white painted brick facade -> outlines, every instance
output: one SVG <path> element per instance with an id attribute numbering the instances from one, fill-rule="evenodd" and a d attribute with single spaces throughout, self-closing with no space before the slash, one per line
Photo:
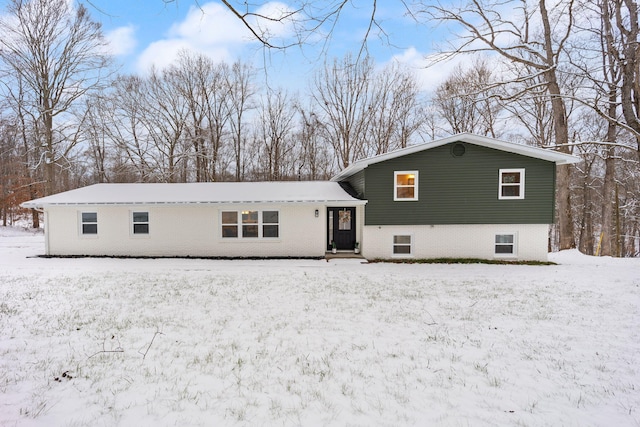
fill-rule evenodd
<path id="1" fill-rule="evenodd" d="M 48 229 L 46 236 L 46 254 L 56 256 L 74 255 L 103 256 L 182 256 L 205 257 L 321 257 L 326 253 L 327 235 L 326 204 L 306 204 L 152 205 L 104 205 L 82 208 L 75 206 L 51 206 L 46 210 L 45 225 Z M 412 258 L 465 257 L 491 259 L 500 257 L 495 255 L 495 234 L 516 233 L 516 255 L 506 259 L 546 261 L 547 255 L 548 225 L 442 225 L 402 226 L 364 226 L 364 207 L 356 206 L 356 240 L 360 242 L 362 254 L 367 258 L 393 258 L 393 235 L 412 235 Z M 222 239 L 221 234 L 220 211 L 279 210 L 279 239 Z M 133 211 L 149 212 L 150 235 L 132 235 L 131 215 Z M 98 236 L 81 235 L 80 212 L 98 212 Z M 319 217 L 314 216 L 317 208 Z"/>
<path id="2" fill-rule="evenodd" d="M 232 257 L 319 257 L 325 255 L 326 229 L 326 208 L 323 204 L 276 204 L 184 205 L 118 205 L 85 207 L 69 206 L 52 206 L 46 209 L 45 225 L 48 229 L 45 254 L 57 256 L 72 255 L 157 256 Z M 222 210 L 230 211 L 253 210 L 279 210 L 279 239 L 223 239 L 221 235 L 220 214 Z M 133 211 L 149 212 L 149 235 L 133 235 L 131 231 L 131 215 Z M 98 212 L 98 236 L 81 235 L 80 214 L 82 212 Z M 317 208 L 319 216 L 314 216 Z"/>
<path id="3" fill-rule="evenodd" d="M 424 225 L 402 226 L 363 226 L 362 253 L 366 258 L 373 259 L 377 258 L 386 259 L 399 257 L 412 258 L 469 258 L 547 261 L 548 224 L 534 224 L 476 225 L 467 224 L 463 225 Z M 516 254 L 512 256 L 495 256 L 495 235 L 516 233 Z M 393 254 L 393 235 L 412 235 L 412 256 L 401 256 Z"/>

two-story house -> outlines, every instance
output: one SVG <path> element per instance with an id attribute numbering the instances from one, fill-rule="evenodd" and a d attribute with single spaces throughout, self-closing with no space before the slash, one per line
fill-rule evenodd
<path id="1" fill-rule="evenodd" d="M 332 178 L 332 181 L 347 184 L 356 197 L 367 201 L 360 218 L 363 224 L 358 230 L 364 256 L 371 258 L 413 257 L 418 258 L 462 257 L 490 259 L 501 258 L 524 260 L 547 260 L 549 225 L 554 222 L 554 214 L 556 166 L 580 161 L 576 157 L 553 151 L 516 144 L 470 134 L 460 134 L 431 142 L 413 146 L 374 157 L 357 161 Z"/>
<path id="2" fill-rule="evenodd" d="M 21 206 L 43 210 L 45 229 L 45 254 L 51 256 L 134 256 L 247 257 L 322 257 L 335 246 L 340 251 L 353 251 L 357 243 L 365 258 L 432 258 L 449 257 L 504 258 L 519 260 L 546 260 L 549 224 L 553 224 L 556 165 L 578 162 L 578 158 L 565 154 L 468 134 L 461 134 L 355 162 L 328 182 L 271 182 L 148 184 L 98 184 L 26 202 Z"/>

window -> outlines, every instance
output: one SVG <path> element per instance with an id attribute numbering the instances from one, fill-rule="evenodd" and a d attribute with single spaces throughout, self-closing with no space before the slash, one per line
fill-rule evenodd
<path id="1" fill-rule="evenodd" d="M 258 211 L 242 211 L 242 238 L 257 238 L 259 229 L 258 222 Z"/>
<path id="2" fill-rule="evenodd" d="M 516 255 L 515 245 L 516 239 L 514 234 L 496 234 L 495 237 L 495 255 L 500 256 Z"/>
<path id="3" fill-rule="evenodd" d="M 132 212 L 133 235 L 134 234 L 146 235 L 149 234 L 149 216 L 148 212 Z"/>
<path id="4" fill-rule="evenodd" d="M 393 255 L 412 255 L 412 235 L 394 235 L 393 238 Z"/>
<path id="5" fill-rule="evenodd" d="M 223 238 L 238 238 L 238 213 L 235 211 L 224 211 L 221 213 L 222 235 Z"/>
<path id="6" fill-rule="evenodd" d="M 263 231 L 262 236 L 265 238 L 279 238 L 279 211 L 263 211 L 262 214 L 263 223 L 262 228 Z"/>
<path id="7" fill-rule="evenodd" d="M 394 201 L 405 201 L 418 200 L 418 171 L 396 171 L 394 174 Z"/>
<path id="8" fill-rule="evenodd" d="M 97 235 L 98 230 L 97 217 L 97 212 L 81 212 L 81 230 L 83 235 Z"/>
<path id="9" fill-rule="evenodd" d="M 500 169 L 499 174 L 499 188 L 498 199 L 524 199 L 525 171 L 524 169 Z"/>
<path id="10" fill-rule="evenodd" d="M 279 238 L 279 211 L 221 211 L 221 232 L 222 238 Z"/>

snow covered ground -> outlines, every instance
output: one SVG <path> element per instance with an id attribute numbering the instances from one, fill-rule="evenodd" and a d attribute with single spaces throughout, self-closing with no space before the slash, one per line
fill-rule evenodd
<path id="1" fill-rule="evenodd" d="M 7 426 L 335 425 L 518 426 L 640 426 L 640 259 L 592 258 L 570 251 L 549 255 L 558 266 L 442 265 L 363 264 L 353 260 L 224 261 L 179 259 L 48 259 L 33 257 L 44 252 L 43 235 L 0 227 L 0 425 Z"/>

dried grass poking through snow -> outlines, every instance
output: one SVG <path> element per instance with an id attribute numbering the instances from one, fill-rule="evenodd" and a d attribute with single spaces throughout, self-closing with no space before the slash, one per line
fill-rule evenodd
<path id="1" fill-rule="evenodd" d="M 470 425 L 640 425 L 640 283 L 639 264 L 536 267 L 510 266 L 363 265 L 352 262 L 297 261 L 97 260 L 30 260 L 20 265 L 47 269 L 42 275 L 2 265 L 0 272 L 0 425 Z"/>

